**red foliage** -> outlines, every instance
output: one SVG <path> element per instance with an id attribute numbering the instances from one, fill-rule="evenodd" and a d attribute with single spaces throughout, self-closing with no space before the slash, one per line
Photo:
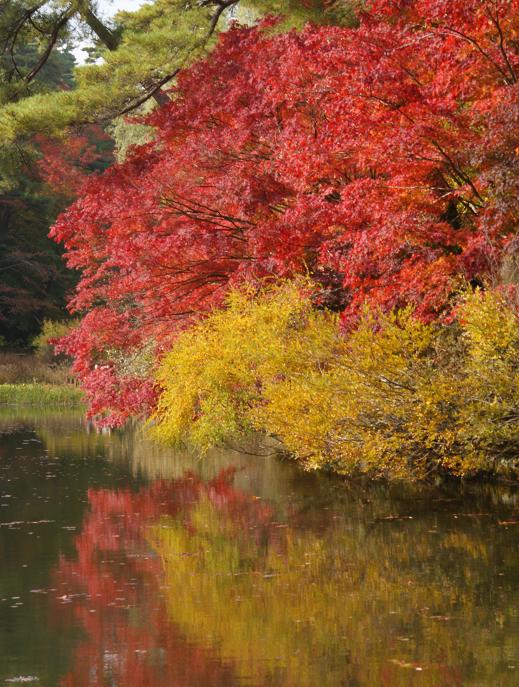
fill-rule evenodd
<path id="1" fill-rule="evenodd" d="M 83 127 L 83 132 L 67 137 L 66 141 L 47 138 L 41 135 L 35 137 L 34 142 L 42 156 L 38 163 L 39 175 L 52 191 L 68 199 L 76 198 L 81 191 L 88 177 L 91 173 L 105 168 L 113 160 L 110 153 L 111 145 L 111 140 L 100 126 Z"/>
<path id="2" fill-rule="evenodd" d="M 156 141 L 135 150 L 128 160 L 87 183 L 86 192 L 57 222 L 52 235 L 66 246 L 69 264 L 83 273 L 72 308 L 86 314 L 79 329 L 64 346 L 76 357 L 76 369 L 90 393 L 94 414 L 115 408 L 114 422 L 121 422 L 129 413 L 146 413 L 154 400 L 151 381 L 134 379 L 119 370 L 110 351 L 130 352 L 152 339 L 159 350 L 168 343 L 181 322 L 218 304 L 229 285 L 270 275 L 285 276 L 308 269 L 323 285 L 325 302 L 343 308 L 345 321 L 365 302 L 386 308 L 413 303 L 420 317 L 435 318 L 448 311 L 452 295 L 463 279 L 478 282 L 494 275 L 502 255 L 514 237 L 518 220 L 519 160 L 516 151 L 519 145 L 519 0 L 374 0 L 356 29 L 308 26 L 302 33 L 272 35 L 262 27 L 234 29 L 223 35 L 213 55 L 180 74 L 172 102 L 147 118 L 156 129 Z"/>

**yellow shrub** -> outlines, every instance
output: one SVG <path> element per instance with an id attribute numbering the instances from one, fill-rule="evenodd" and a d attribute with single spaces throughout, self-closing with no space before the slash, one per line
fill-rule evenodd
<path id="1" fill-rule="evenodd" d="M 159 381 L 164 389 L 155 418 L 157 435 L 171 443 L 190 442 L 202 449 L 255 428 L 277 436 L 289 451 L 308 468 L 328 467 L 342 473 L 357 471 L 393 477 L 417 478 L 432 470 L 443 469 L 459 474 L 504 468 L 518 451 L 517 428 L 519 417 L 519 328 L 515 313 L 497 293 L 472 293 L 460 306 L 457 322 L 450 325 L 429 325 L 416 320 L 409 309 L 387 314 L 364 311 L 354 332 L 342 337 L 335 316 L 313 308 L 308 284 L 301 282 L 269 286 L 258 294 L 250 290 L 231 293 L 226 306 L 180 337 L 160 368 Z"/>
<path id="2" fill-rule="evenodd" d="M 170 443 L 193 443 L 204 450 L 218 442 L 253 429 L 252 410 L 263 402 L 263 387 L 270 380 L 279 380 L 324 365 L 339 341 L 336 322 L 333 316 L 314 310 L 310 300 L 300 295 L 308 285 L 302 282 L 266 287 L 259 298 L 252 289 L 231 292 L 224 309 L 215 311 L 205 320 L 180 336 L 171 352 L 164 358 L 157 378 L 164 390 L 156 412 L 154 434 Z"/>
<path id="3" fill-rule="evenodd" d="M 73 328 L 77 326 L 78 320 L 58 321 L 45 319 L 43 323 L 41 332 L 33 339 L 32 344 L 38 357 L 47 362 L 62 362 L 68 359 L 64 354 L 56 355 L 53 344 L 50 343 L 51 340 L 58 339 L 70 333 Z"/>
<path id="4" fill-rule="evenodd" d="M 493 468 L 493 462 L 502 467 L 509 463 L 513 468 L 519 456 L 519 326 L 515 309 L 509 306 L 505 298 L 498 294 L 484 294 L 477 292 L 465 301 L 460 313 L 467 354 L 464 369 L 464 379 L 459 391 L 460 396 L 458 421 L 461 442 L 473 446 L 472 463 L 469 467 Z"/>
<path id="5" fill-rule="evenodd" d="M 268 383 L 264 393 L 267 403 L 255 411 L 260 425 L 280 435 L 289 450 L 311 467 L 330 466 L 340 472 L 362 471 L 408 477 L 426 459 L 422 446 L 416 446 L 413 427 L 416 422 L 416 402 L 417 386 L 427 384 L 432 373 L 427 356 L 434 331 L 432 327 L 413 319 L 410 311 L 375 315 L 366 311 L 355 331 L 341 342 L 340 349 L 326 368 L 310 375 L 299 375 L 283 381 Z"/>

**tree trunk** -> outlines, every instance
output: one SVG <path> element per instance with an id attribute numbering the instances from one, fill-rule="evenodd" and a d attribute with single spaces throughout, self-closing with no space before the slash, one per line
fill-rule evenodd
<path id="1" fill-rule="evenodd" d="M 106 26 L 102 22 L 93 12 L 87 0 L 84 0 L 78 4 L 78 11 L 83 19 L 103 44 L 111 51 L 116 51 L 120 42 L 120 38 L 116 35 Z M 157 103 L 160 106 L 168 103 L 170 99 L 164 91 L 158 90 L 151 96 Z M 146 88 L 146 84 L 142 85 Z"/>
<path id="2" fill-rule="evenodd" d="M 81 2 L 78 6 L 78 10 L 82 18 L 88 25 L 103 44 L 111 51 L 115 51 L 119 44 L 120 40 L 108 27 L 103 24 L 99 18 L 95 15 L 87 2 Z"/>

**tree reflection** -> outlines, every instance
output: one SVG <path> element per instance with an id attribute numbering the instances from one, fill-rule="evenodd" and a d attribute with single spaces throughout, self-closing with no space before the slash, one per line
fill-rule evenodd
<path id="1" fill-rule="evenodd" d="M 517 685 L 514 664 L 519 652 L 518 602 L 515 533 L 473 500 L 465 498 L 463 510 L 458 513 L 456 504 L 437 507 L 431 501 L 415 507 L 413 517 L 384 494 L 358 498 L 331 508 L 302 500 L 272 504 L 233 487 L 233 470 L 224 470 L 211 482 L 187 472 L 182 479 L 156 482 L 137 491 L 91 490 L 89 496 L 90 509 L 76 543 L 77 559 L 62 559 L 56 573 L 64 592 L 59 601 L 61 611 L 85 629 L 85 639 L 76 650 L 73 667 L 62 681 L 63 687 L 140 686 L 230 687 L 237 685 L 280 687 L 381 687 L 488 685 Z M 386 513 L 390 502 L 394 513 Z"/>
<path id="2" fill-rule="evenodd" d="M 222 662 L 213 651 L 194 645 L 168 620 L 161 560 L 150 548 L 146 538 L 147 527 L 163 515 L 180 517 L 196 503 L 202 491 L 218 494 L 228 482 L 227 473 L 210 483 L 204 484 L 196 477 L 188 474 L 184 479 L 169 483 L 158 482 L 137 492 L 128 491 L 89 490 L 90 511 L 85 520 L 81 534 L 76 539 L 77 558 L 73 560 L 62 559 L 56 572 L 63 594 L 58 600 L 63 612 L 71 615 L 70 620 L 84 628 L 86 637 L 76 650 L 73 667 L 60 683 L 64 687 L 117 685 L 137 687 L 146 686 L 232 687 L 237 682 L 232 665 Z"/>

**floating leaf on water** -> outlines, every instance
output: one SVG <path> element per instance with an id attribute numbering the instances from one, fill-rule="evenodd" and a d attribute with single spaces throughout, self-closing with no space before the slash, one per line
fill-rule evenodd
<path id="1" fill-rule="evenodd" d="M 8 678 L 4 682 L 11 683 L 26 683 L 39 681 L 39 678 L 35 676 L 16 676 L 18 677 Z"/>

